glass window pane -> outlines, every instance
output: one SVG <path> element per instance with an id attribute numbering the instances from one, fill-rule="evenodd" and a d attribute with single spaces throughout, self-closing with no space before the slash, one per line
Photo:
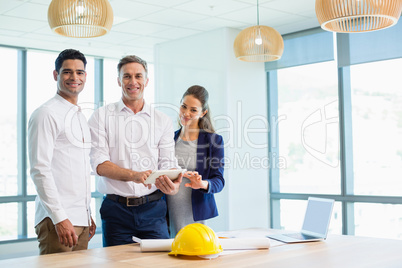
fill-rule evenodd
<path id="1" fill-rule="evenodd" d="M 354 207 L 355 225 L 355 235 L 360 236 L 365 236 L 387 238 L 398 239 L 402 239 L 402 205 L 383 204 L 367 203 L 355 203 Z"/>
<path id="2" fill-rule="evenodd" d="M 0 204 L 0 215 L 5 215 L 2 217 L 0 217 L 0 241 L 7 240 L 17 239 L 18 237 L 18 203 L 2 203 L 4 204 Z"/>
<path id="3" fill-rule="evenodd" d="M 18 168 L 17 163 L 18 159 L 17 138 L 17 64 L 17 50 L 11 49 L 0 48 L 0 79 L 2 82 L 2 98 L 4 100 L 0 106 L 0 171 L 0 195 L 5 196 L 18 195 Z"/>
<path id="4" fill-rule="evenodd" d="M 53 75 L 53 71 L 55 68 L 55 60 L 59 54 L 48 52 L 28 51 L 27 56 L 27 111 L 28 119 L 34 110 L 38 108 L 42 104 L 51 98 L 56 94 L 57 90 L 57 85 L 54 79 Z"/>
<path id="5" fill-rule="evenodd" d="M 280 202 L 280 219 L 281 229 L 292 231 L 297 231 L 301 230 L 303 223 L 304 218 L 307 204 L 307 200 L 289 200 L 281 199 Z M 329 227 L 328 234 L 342 234 L 342 207 L 340 202 L 335 202 Z"/>
<path id="6" fill-rule="evenodd" d="M 96 224 L 97 228 L 97 229 L 101 229 L 101 226 L 102 222 L 100 218 L 100 209 L 103 199 L 102 197 L 97 197 L 99 198 L 92 198 L 91 201 L 91 215 Z"/>
<path id="7" fill-rule="evenodd" d="M 400 73 L 402 69 L 402 59 L 393 60 L 357 65 L 351 67 L 352 94 L 352 100 L 353 144 L 354 184 L 354 193 L 360 195 L 383 195 L 402 196 L 402 122 L 402 85 L 400 79 Z"/>
<path id="8" fill-rule="evenodd" d="M 28 238 L 32 238 L 37 236 L 35 232 L 34 226 L 35 216 L 35 203 L 34 201 L 32 202 L 27 202 L 27 225 L 28 231 L 27 229 L 28 237 Z"/>
<path id="9" fill-rule="evenodd" d="M 96 176 L 91 174 L 90 178 L 91 182 L 90 181 L 91 192 L 96 192 L 96 187 L 98 179 L 97 181 Z"/>
<path id="10" fill-rule="evenodd" d="M 118 60 L 114 60 L 106 59 L 104 61 L 104 68 L 103 66 L 104 74 L 103 78 L 104 88 L 104 92 L 103 96 L 104 98 L 104 102 L 106 105 L 110 103 L 117 102 L 121 97 L 121 89 L 118 85 L 117 79 L 118 75 L 117 68 Z"/>
<path id="11" fill-rule="evenodd" d="M 297 193 L 323 193 L 340 194 L 339 137 L 338 95 L 337 82 L 337 70 L 335 62 L 325 62 L 323 63 L 313 64 L 278 70 L 278 117 L 277 121 L 279 144 L 279 157 L 285 160 L 285 165 L 280 170 L 280 192 Z"/>

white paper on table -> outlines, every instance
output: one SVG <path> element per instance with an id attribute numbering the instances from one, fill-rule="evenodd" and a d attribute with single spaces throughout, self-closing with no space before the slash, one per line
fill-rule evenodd
<path id="1" fill-rule="evenodd" d="M 270 246 L 270 240 L 267 238 L 262 238 L 254 237 L 252 238 L 234 238 L 220 239 L 220 241 L 221 245 L 224 250 L 239 250 L 258 249 L 268 249 Z"/>
<path id="2" fill-rule="evenodd" d="M 221 247 L 222 245 L 223 250 L 234 250 L 267 249 L 270 247 L 270 240 L 267 238 L 260 238 L 255 237 L 251 238 L 230 238 L 220 239 Z M 171 250 L 172 243 L 175 239 L 140 239 L 133 236 L 133 241 L 140 243 L 140 248 L 142 252 L 148 252 L 163 251 L 170 252 Z"/>
<path id="3" fill-rule="evenodd" d="M 265 238 L 269 239 L 271 248 L 277 246 L 286 245 L 286 243 L 271 239 L 270 239 L 266 236 L 270 234 L 275 234 L 278 232 L 277 231 L 269 229 L 261 228 L 249 228 L 251 229 L 246 229 L 227 231 L 217 232 L 216 234 L 221 238 L 225 237 L 226 238 Z"/>

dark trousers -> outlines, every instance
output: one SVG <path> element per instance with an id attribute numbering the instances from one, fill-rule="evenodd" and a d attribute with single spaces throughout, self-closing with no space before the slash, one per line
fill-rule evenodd
<path id="1" fill-rule="evenodd" d="M 146 203 L 142 205 L 129 207 L 127 205 L 105 198 L 104 197 L 100 210 L 102 222 L 103 243 L 103 247 L 133 243 L 132 236 L 135 236 L 142 239 L 167 239 L 169 236 L 166 218 L 167 210 L 166 201 L 163 199 Z"/>

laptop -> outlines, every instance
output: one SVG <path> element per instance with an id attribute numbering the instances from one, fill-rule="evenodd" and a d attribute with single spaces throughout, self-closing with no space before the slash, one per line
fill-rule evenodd
<path id="1" fill-rule="evenodd" d="M 302 242 L 317 241 L 326 239 L 332 213 L 334 201 L 333 199 L 327 199 L 321 198 L 309 197 L 308 199 L 306 211 L 302 228 L 300 232 L 287 233 L 267 235 L 267 237 L 283 242 L 288 243 L 295 243 Z"/>

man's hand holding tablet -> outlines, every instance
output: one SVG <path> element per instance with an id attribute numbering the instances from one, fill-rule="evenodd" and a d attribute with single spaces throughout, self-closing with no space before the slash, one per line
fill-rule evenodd
<path id="1" fill-rule="evenodd" d="M 181 184 L 183 175 L 186 170 L 184 169 L 181 169 L 177 170 L 161 170 L 153 172 L 147 179 L 145 182 L 151 177 L 150 182 L 154 176 L 155 178 L 155 186 L 161 191 L 165 194 L 171 195 L 175 195 L 179 190 L 180 184 Z"/>
<path id="2" fill-rule="evenodd" d="M 188 170 L 184 169 L 174 169 L 170 170 L 157 170 L 152 172 L 147 178 L 144 182 L 144 184 L 154 184 L 157 178 L 163 175 L 165 175 L 170 179 L 173 181 L 174 180 L 178 178 L 180 174 L 183 174 Z"/>

